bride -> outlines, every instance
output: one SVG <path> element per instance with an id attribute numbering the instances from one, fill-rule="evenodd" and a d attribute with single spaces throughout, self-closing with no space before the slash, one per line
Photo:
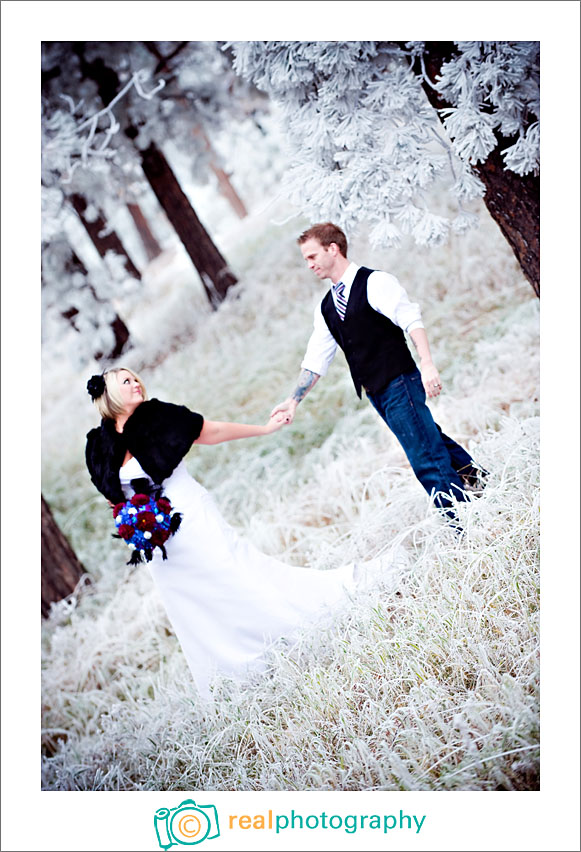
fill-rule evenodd
<path id="1" fill-rule="evenodd" d="M 296 632 L 327 609 L 347 600 L 356 584 L 383 570 L 380 560 L 323 571 L 287 565 L 258 551 L 251 543 L 241 538 L 224 520 L 210 494 L 188 474 L 183 458 L 193 445 L 211 444 L 274 433 L 284 425 L 285 415 L 280 413 L 261 426 L 208 420 L 182 406 L 148 398 L 143 382 L 130 368 L 114 368 L 91 378 L 86 386 L 102 419 L 101 425 L 87 433 L 86 462 L 93 484 L 115 508 L 146 487 L 158 487 L 182 519 L 178 530 L 165 543 L 164 559 L 157 548 L 149 566 L 172 625 L 183 650 L 200 694 L 209 698 L 212 678 L 217 673 L 241 677 L 264 666 L 263 653 L 268 644 L 281 637 L 291 639 Z"/>

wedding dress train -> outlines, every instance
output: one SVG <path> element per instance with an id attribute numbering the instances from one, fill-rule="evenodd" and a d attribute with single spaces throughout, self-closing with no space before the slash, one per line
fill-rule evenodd
<path id="1" fill-rule="evenodd" d="M 367 584 L 386 571 L 381 560 L 327 570 L 291 566 L 264 554 L 237 533 L 223 518 L 214 500 L 207 490 L 191 477 L 183 460 L 163 484 L 163 490 L 175 510 L 183 513 L 180 529 L 166 542 L 167 560 L 163 560 L 157 548 L 149 567 L 174 630 L 183 650 L 200 694 L 209 698 L 212 678 L 217 673 L 233 676 L 242 676 L 263 666 L 263 653 L 268 644 L 281 637 L 292 639 L 299 629 L 316 620 L 319 616 L 346 602 L 360 583 Z M 148 477 L 134 456 L 120 470 L 121 485 L 127 499 L 135 493 L 131 481 Z"/>

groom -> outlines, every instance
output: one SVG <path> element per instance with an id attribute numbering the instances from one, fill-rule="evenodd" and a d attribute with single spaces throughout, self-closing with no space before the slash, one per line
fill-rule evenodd
<path id="1" fill-rule="evenodd" d="M 435 493 L 435 504 L 454 520 L 453 499 L 466 501 L 466 490 L 479 494 L 484 486 L 486 474 L 462 447 L 446 435 L 434 421 L 425 401 L 427 397 L 438 397 L 442 387 L 441 379 L 432 359 L 418 304 L 410 302 L 404 289 L 392 274 L 359 266 L 347 259 L 347 243 L 345 235 L 339 227 L 329 222 L 313 225 L 297 239 L 307 265 L 321 279 L 331 278 L 332 286 L 315 310 L 313 331 L 307 347 L 297 385 L 291 396 L 272 411 L 285 413 L 288 424 L 292 421 L 299 403 L 326 372 L 339 346 L 343 349 L 358 397 L 364 389 L 371 403 L 401 443 L 417 478 L 429 494 Z M 416 366 L 406 343 L 404 332 L 409 334 L 419 356 L 420 371 Z"/>

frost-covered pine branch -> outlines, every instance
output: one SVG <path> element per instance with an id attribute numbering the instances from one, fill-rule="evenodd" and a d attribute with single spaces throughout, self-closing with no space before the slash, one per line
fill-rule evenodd
<path id="1" fill-rule="evenodd" d="M 142 69 L 134 73 L 126 84 L 106 107 L 86 117 L 77 115 L 82 106 L 82 101 L 76 104 L 70 96 L 66 95 L 61 96 L 69 110 L 57 110 L 44 116 L 42 127 L 42 153 L 43 179 L 50 175 L 57 178 L 64 184 L 70 184 L 74 173 L 80 166 L 99 169 L 102 162 L 116 158 L 116 150 L 110 146 L 111 140 L 119 132 L 120 126 L 112 109 L 133 88 L 142 99 L 150 100 L 164 87 L 165 81 L 160 79 L 151 91 L 146 91 L 144 85 L 149 76 L 148 72 Z"/>
<path id="2" fill-rule="evenodd" d="M 434 88 L 455 107 L 443 111 L 445 128 L 453 140 L 454 150 L 462 160 L 473 163 L 482 162 L 497 145 L 496 130 L 503 137 L 516 137 L 516 141 L 502 152 L 507 167 L 520 175 L 539 174 L 539 121 L 540 107 L 539 42 L 457 42 L 457 56 L 442 65 L 441 75 Z"/>
<path id="3" fill-rule="evenodd" d="M 507 167 L 523 175 L 538 168 L 538 124 L 527 126 L 529 116 L 538 116 L 538 47 L 537 43 L 458 42 L 458 55 L 443 65 L 441 80 L 434 87 L 454 106 L 446 112 L 444 128 L 421 87 L 426 78 L 423 62 L 424 45 L 420 42 L 407 42 L 405 51 L 390 42 L 233 42 L 235 71 L 264 91 L 280 106 L 289 164 L 282 191 L 311 219 L 332 219 L 352 232 L 362 221 L 367 223 L 373 245 L 395 246 L 403 235 L 411 235 L 417 244 L 436 245 L 446 242 L 449 232 L 461 233 L 477 224 L 477 217 L 463 205 L 484 195 L 486 189 L 471 166 L 485 159 L 497 143 L 495 132 L 519 134 L 517 141 L 503 153 Z M 456 216 L 443 216 L 427 204 L 427 192 L 438 183 L 458 201 Z"/>

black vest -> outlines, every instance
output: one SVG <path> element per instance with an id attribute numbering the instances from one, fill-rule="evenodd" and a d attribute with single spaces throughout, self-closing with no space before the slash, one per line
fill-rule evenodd
<path id="1" fill-rule="evenodd" d="M 367 280 L 373 270 L 360 266 L 352 284 L 344 320 L 339 317 L 330 290 L 323 299 L 321 305 L 322 314 L 331 333 L 344 352 L 349 366 L 357 394 L 361 399 L 361 387 L 371 393 L 379 393 L 397 376 L 414 370 L 416 366 L 405 340 L 404 332 L 389 319 L 376 311 L 369 304 L 367 297 Z"/>

